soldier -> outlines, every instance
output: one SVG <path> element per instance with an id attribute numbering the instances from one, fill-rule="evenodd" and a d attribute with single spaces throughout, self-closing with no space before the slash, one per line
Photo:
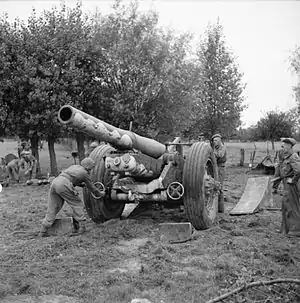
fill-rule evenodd
<path id="1" fill-rule="evenodd" d="M 220 134 L 215 134 L 211 139 L 211 143 L 214 153 L 216 157 L 218 168 L 219 182 L 221 183 L 221 187 L 219 196 L 218 201 L 218 210 L 219 212 L 224 213 L 224 200 L 223 185 L 225 177 L 225 164 L 227 160 L 227 151 L 225 146 L 223 142 L 222 143 L 222 138 Z"/>
<path id="2" fill-rule="evenodd" d="M 93 141 L 89 146 L 88 150 L 85 155 L 87 158 L 95 148 L 99 146 L 99 143 L 97 141 Z"/>
<path id="3" fill-rule="evenodd" d="M 293 147 L 297 142 L 292 138 L 282 138 L 282 148 L 283 158 L 280 164 L 280 168 L 279 173 L 284 186 L 284 192 L 282 204 L 282 217 L 281 228 L 277 231 L 286 235 L 290 232 L 291 226 L 294 223 L 299 224 L 300 220 L 299 188 L 298 188 L 297 184 L 300 177 L 300 159 L 298 155 L 293 151 Z"/>
<path id="4" fill-rule="evenodd" d="M 21 153 L 24 149 L 23 144 L 22 146 L 22 141 L 18 140 L 18 144 L 17 149 L 19 159 L 21 157 Z"/>
<path id="5" fill-rule="evenodd" d="M 199 137 L 198 138 L 199 142 L 205 142 L 205 137 L 204 133 L 200 133 Z"/>
<path id="6" fill-rule="evenodd" d="M 84 215 L 83 204 L 75 188 L 77 186 L 83 187 L 84 185 L 99 198 L 105 194 L 99 191 L 92 182 L 88 173 L 95 167 L 95 162 L 90 158 L 86 158 L 81 161 L 81 165 L 73 165 L 68 168 L 52 181 L 49 192 L 48 201 L 48 208 L 40 230 L 40 236 L 47 236 L 47 231 L 54 223 L 56 216 L 63 206 L 65 200 L 69 204 L 72 209 L 72 214 L 74 225 L 79 227 L 78 234 L 85 232 L 85 221 L 86 219 Z"/>
<path id="7" fill-rule="evenodd" d="M 8 173 L 9 177 L 10 180 L 15 181 L 18 183 L 19 183 L 19 171 L 20 167 L 24 167 L 25 162 L 24 159 L 17 159 L 19 158 L 11 160 L 8 164 L 7 163 L 6 169 Z"/>
<path id="8" fill-rule="evenodd" d="M 275 171 L 274 178 L 276 178 L 276 182 L 275 180 L 272 187 L 273 189 L 273 193 L 276 194 L 279 186 L 282 180 L 281 181 L 280 175 L 281 167 L 284 159 L 284 155 L 283 150 L 282 148 L 278 153 L 278 158 L 279 162 L 275 168 Z"/>
<path id="9" fill-rule="evenodd" d="M 32 155 L 30 151 L 23 150 L 21 153 L 21 158 L 25 160 L 26 164 L 28 165 L 28 169 L 26 170 L 25 175 L 29 177 L 29 180 L 31 180 L 33 175 L 34 169 L 36 166 L 36 158 Z"/>

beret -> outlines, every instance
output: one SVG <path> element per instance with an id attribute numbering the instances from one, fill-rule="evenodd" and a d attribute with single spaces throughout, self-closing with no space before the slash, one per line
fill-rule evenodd
<path id="1" fill-rule="evenodd" d="M 89 145 L 90 148 L 94 148 L 98 146 L 99 145 L 98 142 L 94 141 Z"/>
<path id="2" fill-rule="evenodd" d="M 291 144 L 293 146 L 297 144 L 296 140 L 292 138 L 281 138 L 281 141 L 285 143 Z"/>

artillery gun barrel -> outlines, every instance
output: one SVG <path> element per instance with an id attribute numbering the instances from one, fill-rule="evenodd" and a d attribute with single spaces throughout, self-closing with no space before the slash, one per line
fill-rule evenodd
<path id="1" fill-rule="evenodd" d="M 83 112 L 69 105 L 63 105 L 58 112 L 58 118 L 61 123 L 72 127 L 90 136 L 102 141 L 109 143 L 117 149 L 125 150 L 136 149 L 149 156 L 157 159 L 166 152 L 166 146 L 163 144 L 152 139 L 140 136 L 131 131 L 124 130 L 113 126 L 97 118 Z"/>

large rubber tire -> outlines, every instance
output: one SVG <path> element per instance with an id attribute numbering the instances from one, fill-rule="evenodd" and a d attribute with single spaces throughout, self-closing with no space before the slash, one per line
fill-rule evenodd
<path id="1" fill-rule="evenodd" d="M 215 156 L 212 149 L 209 144 L 203 142 L 199 142 L 192 145 L 185 161 L 183 172 L 183 184 L 185 191 L 184 198 L 183 196 L 184 205 L 188 218 L 191 223 L 196 230 L 203 230 L 209 228 L 213 223 L 216 217 L 218 209 L 218 194 L 211 195 L 211 199 L 207 200 L 205 195 L 204 179 L 207 173 L 212 176 L 218 182 L 218 170 Z"/>
<path id="2" fill-rule="evenodd" d="M 101 223 L 113 218 L 119 218 L 124 210 L 125 203 L 119 202 L 113 202 L 108 195 L 101 199 L 94 199 L 91 195 L 87 188 L 84 188 L 83 193 L 84 201 L 86 210 L 89 216 L 93 221 L 97 223 Z M 105 168 L 105 162 L 104 157 L 115 149 L 109 145 L 100 145 L 92 151 L 92 152 L 89 156 L 96 162 L 96 166 L 91 172 L 91 178 L 93 182 L 99 181 L 103 183 L 106 188 L 111 186 L 112 177 Z"/>

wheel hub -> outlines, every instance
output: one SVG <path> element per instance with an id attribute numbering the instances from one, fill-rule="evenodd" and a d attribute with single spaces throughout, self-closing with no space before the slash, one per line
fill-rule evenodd
<path id="1" fill-rule="evenodd" d="M 167 194 L 170 199 L 174 200 L 178 200 L 182 198 L 184 194 L 184 188 L 182 184 L 178 182 L 174 182 L 170 183 L 167 189 Z"/>

